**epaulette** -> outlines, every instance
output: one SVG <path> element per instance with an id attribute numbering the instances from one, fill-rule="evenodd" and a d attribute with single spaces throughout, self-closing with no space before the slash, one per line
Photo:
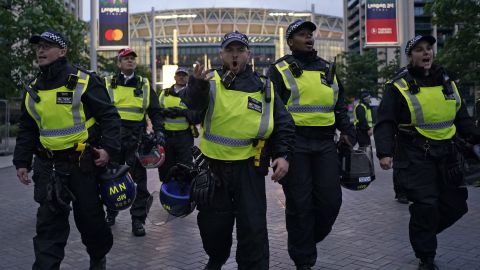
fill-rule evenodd
<path id="1" fill-rule="evenodd" d="M 391 85 L 392 84 L 396 81 L 402 78 L 404 78 L 406 77 L 408 73 L 408 69 L 406 67 L 402 67 L 401 69 L 396 72 L 392 79 L 388 80 L 385 84 L 387 85 Z"/>
<path id="2" fill-rule="evenodd" d="M 271 64 L 274 65 L 278 64 L 278 63 L 283 61 L 287 61 L 287 63 L 290 63 L 289 60 L 291 61 L 293 60 L 293 56 L 289 54 L 285 55 L 282 57 L 278 59 L 274 62 Z"/>
<path id="3" fill-rule="evenodd" d="M 92 75 L 98 77 L 98 75 L 95 71 L 91 70 L 88 70 L 76 64 L 73 64 L 72 66 L 77 69 L 89 75 Z"/>

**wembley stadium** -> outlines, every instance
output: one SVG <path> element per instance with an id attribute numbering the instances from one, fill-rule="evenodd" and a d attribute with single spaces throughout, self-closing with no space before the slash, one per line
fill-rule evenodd
<path id="1" fill-rule="evenodd" d="M 274 9 L 256 8 L 194 8 L 190 9 L 161 10 L 152 12 L 131 13 L 129 17 L 130 46 L 139 53 L 139 64 L 149 65 L 153 19 L 155 27 L 157 81 L 162 81 L 162 67 L 165 65 L 192 66 L 197 60 L 210 68 L 220 67 L 221 63 L 219 57 L 220 41 L 225 33 L 237 30 L 248 35 L 250 41 L 252 56 L 251 63 L 258 72 L 265 73 L 270 63 L 289 52 L 284 33 L 290 23 L 297 19 L 302 19 L 314 21 L 318 27 L 315 33 L 315 47 L 321 57 L 330 60 L 343 51 L 344 44 L 343 19 L 335 16 L 319 14 L 314 12 L 304 12 Z M 106 56 L 113 56 L 115 52 L 101 52 Z M 178 48 L 178 52 L 174 58 L 174 47 Z"/>

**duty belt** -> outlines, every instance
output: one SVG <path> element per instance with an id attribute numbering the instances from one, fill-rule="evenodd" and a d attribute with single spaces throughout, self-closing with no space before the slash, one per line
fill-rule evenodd
<path id="1" fill-rule="evenodd" d="M 438 145 L 443 145 L 448 144 L 452 142 L 452 139 L 438 140 L 430 139 L 413 130 L 401 128 L 399 128 L 399 131 L 398 136 L 399 140 L 404 142 L 411 143 L 415 145 L 423 146 L 428 144 L 433 146 Z"/>
<path id="2" fill-rule="evenodd" d="M 80 151 L 76 151 L 75 148 L 71 148 L 63 150 L 56 150 L 54 151 L 43 148 L 39 148 L 35 153 L 37 156 L 43 159 L 53 160 L 64 161 L 69 161 L 78 162 L 79 156 L 80 158 L 81 153 Z"/>

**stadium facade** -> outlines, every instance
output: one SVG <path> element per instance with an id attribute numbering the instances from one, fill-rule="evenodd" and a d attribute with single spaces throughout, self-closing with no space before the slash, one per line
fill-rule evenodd
<path id="1" fill-rule="evenodd" d="M 331 60 L 344 50 L 344 43 L 343 19 L 335 16 L 319 14 L 311 11 L 301 12 L 274 9 L 254 8 L 194 8 L 188 9 L 165 10 L 130 14 L 130 44 L 139 54 L 139 64 L 150 65 L 150 54 L 152 31 L 152 18 L 155 17 L 155 37 L 157 76 L 157 82 L 162 81 L 161 72 L 163 65 L 175 64 L 190 67 L 197 61 L 204 63 L 209 67 L 215 68 L 221 65 L 219 56 L 220 42 L 225 33 L 237 30 L 249 35 L 252 53 L 252 63 L 257 71 L 265 73 L 269 65 L 277 58 L 289 52 L 284 33 L 290 23 L 297 19 L 313 20 L 318 27 L 315 33 L 315 47 L 321 57 Z M 173 57 L 174 38 L 178 46 L 178 59 Z M 106 56 L 114 56 L 115 52 L 101 52 Z"/>

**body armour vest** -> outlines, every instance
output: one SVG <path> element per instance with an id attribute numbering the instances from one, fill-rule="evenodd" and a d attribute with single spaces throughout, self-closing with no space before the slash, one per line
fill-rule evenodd
<path id="1" fill-rule="evenodd" d="M 105 78 L 107 91 L 112 102 L 117 109 L 121 119 L 123 120 L 136 121 L 143 121 L 147 109 L 150 103 L 150 88 L 148 79 L 138 76 L 137 77 L 140 83 L 137 87 L 125 86 L 117 85 L 114 81 L 114 76 L 109 76 Z"/>

